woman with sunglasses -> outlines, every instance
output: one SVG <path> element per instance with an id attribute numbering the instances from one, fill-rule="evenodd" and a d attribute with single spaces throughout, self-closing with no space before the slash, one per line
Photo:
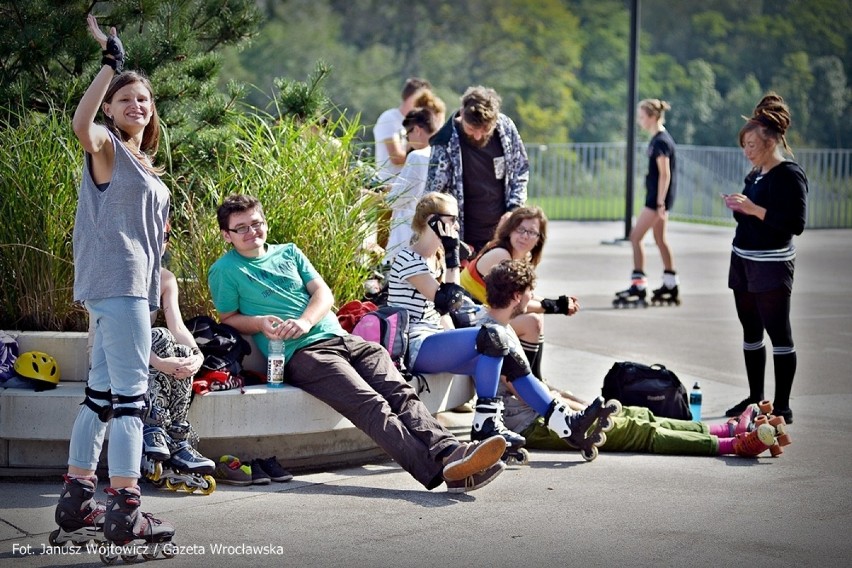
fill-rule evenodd
<path id="1" fill-rule="evenodd" d="M 486 291 L 484 278 L 496 265 L 505 260 L 525 260 L 535 268 L 540 263 L 542 252 L 547 236 L 547 219 L 544 213 L 538 206 L 516 208 L 505 221 L 499 225 L 492 240 L 484 246 L 481 252 L 465 267 L 460 276 L 460 284 L 476 301 L 486 304 Z M 541 362 L 543 346 L 543 314 L 556 314 L 573 315 L 580 309 L 576 297 L 563 295 L 556 299 L 533 298 L 528 304 L 525 312 L 512 319 L 511 325 L 519 338 L 525 354 L 536 377 L 541 378 Z"/>
<path id="2" fill-rule="evenodd" d="M 459 275 L 458 203 L 452 196 L 431 191 L 418 201 L 412 224 L 413 237 L 410 244 L 396 255 L 389 273 L 388 305 L 405 308 L 409 314 L 409 337 L 408 366 L 416 374 L 450 372 L 474 377 L 477 399 L 471 435 L 473 441 L 486 439 L 496 434 L 503 435 L 507 444 L 507 457 L 522 463 L 527 462 L 527 454 L 521 448 L 525 442 L 522 437 L 506 428 L 502 420 L 503 403 L 497 394 L 501 375 L 505 375 L 527 403 L 548 418 L 548 425 L 576 445 L 583 440 L 589 426 L 582 426 L 600 410 L 597 400 L 591 412 L 572 412 L 563 405 L 557 404 L 542 382 L 532 375 L 523 354 L 509 352 L 505 329 L 495 324 L 455 329 L 449 313 L 461 305 L 465 293 L 457 283 Z"/>
<path id="3" fill-rule="evenodd" d="M 430 138 L 440 126 L 439 118 L 434 111 L 426 107 L 417 107 L 410 111 L 402 121 L 405 129 L 410 150 L 406 158 L 403 168 L 393 181 L 387 197 L 389 203 L 392 208 L 391 229 L 386 250 L 385 262 L 389 264 L 397 252 L 409 243 L 412 236 L 411 223 L 418 199 L 423 195 L 431 155 Z"/>

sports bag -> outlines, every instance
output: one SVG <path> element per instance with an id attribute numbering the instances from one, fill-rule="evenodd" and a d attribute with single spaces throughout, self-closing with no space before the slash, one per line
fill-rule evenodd
<path id="1" fill-rule="evenodd" d="M 249 344 L 236 329 L 229 325 L 217 322 L 208 316 L 198 316 L 184 322 L 194 337 L 199 348 L 204 356 L 201 371 L 225 371 L 234 376 L 240 374 L 244 357 L 252 352 Z"/>
<path id="2" fill-rule="evenodd" d="M 351 334 L 359 336 L 366 340 L 378 343 L 388 351 L 394 364 L 401 372 L 405 373 L 408 347 L 408 336 L 409 314 L 405 308 L 384 306 L 374 311 L 369 312 L 363 315 L 354 326 Z"/>
<path id="3" fill-rule="evenodd" d="M 687 392 L 684 386 L 676 375 L 660 363 L 649 366 L 634 362 L 616 362 L 604 378 L 602 396 L 606 399 L 618 399 L 623 405 L 642 406 L 649 408 L 656 416 L 687 420 L 691 420 L 692 416 L 688 403 Z"/>

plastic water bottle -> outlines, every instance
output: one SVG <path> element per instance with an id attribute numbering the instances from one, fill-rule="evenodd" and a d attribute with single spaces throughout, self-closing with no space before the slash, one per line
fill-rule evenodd
<path id="1" fill-rule="evenodd" d="M 269 341 L 269 352 L 267 370 L 267 388 L 283 388 L 284 384 L 284 376 L 285 358 L 283 350 L 283 340 L 278 339 Z"/>
<path id="2" fill-rule="evenodd" d="M 693 421 L 701 421 L 702 392 L 698 381 L 696 381 L 689 395 L 689 405 L 691 413 L 692 413 Z"/>

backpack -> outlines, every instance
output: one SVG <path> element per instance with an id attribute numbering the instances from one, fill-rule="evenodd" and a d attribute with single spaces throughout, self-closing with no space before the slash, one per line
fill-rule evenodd
<path id="1" fill-rule="evenodd" d="M 431 392 L 430 386 L 423 375 L 412 373 L 408 367 L 408 345 L 409 337 L 408 333 L 409 317 L 408 311 L 401 307 L 382 306 L 376 310 L 365 314 L 359 319 L 351 333 L 366 340 L 380 344 L 389 354 L 394 365 L 408 382 L 415 381 L 415 388 L 418 395 L 424 392 Z"/>
<path id="2" fill-rule="evenodd" d="M 209 316 L 199 316 L 184 322 L 194 337 L 204 357 L 201 369 L 198 374 L 202 374 L 206 371 L 225 371 L 233 376 L 239 375 L 242 370 L 242 363 L 245 356 L 251 353 L 251 348 L 249 344 L 236 329 L 229 325 L 217 322 Z"/>
<path id="3" fill-rule="evenodd" d="M 692 420 L 692 415 L 688 403 L 687 392 L 684 386 L 676 375 L 660 363 L 649 366 L 634 362 L 616 362 L 604 378 L 602 396 L 606 399 L 618 399 L 623 405 L 642 406 L 649 408 L 656 416 L 687 420 Z"/>
<path id="4" fill-rule="evenodd" d="M 384 306 L 361 316 L 351 333 L 368 341 L 378 343 L 388 351 L 395 366 L 403 373 L 406 369 L 406 365 L 408 346 L 408 336 L 409 314 L 405 308 Z"/>

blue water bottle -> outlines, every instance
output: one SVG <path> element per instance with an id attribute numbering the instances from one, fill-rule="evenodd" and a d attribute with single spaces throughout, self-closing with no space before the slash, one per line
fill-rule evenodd
<path id="1" fill-rule="evenodd" d="M 696 381 L 689 395 L 689 405 L 693 420 L 697 422 L 701 420 L 702 392 L 698 381 Z"/>

